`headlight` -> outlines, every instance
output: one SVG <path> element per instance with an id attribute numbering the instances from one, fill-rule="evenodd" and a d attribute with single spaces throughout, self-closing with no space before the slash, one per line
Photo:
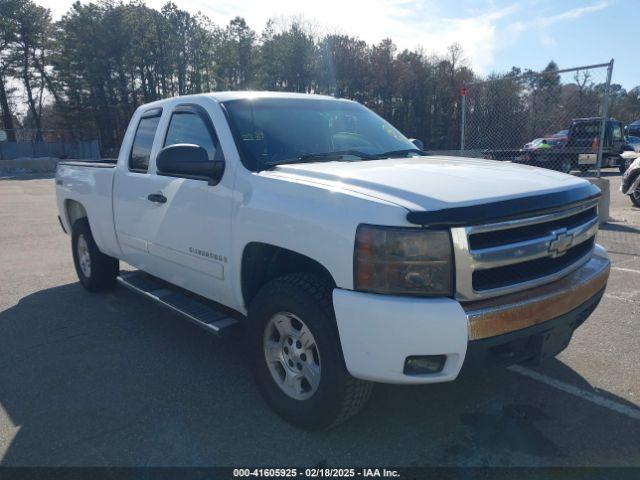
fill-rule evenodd
<path id="1" fill-rule="evenodd" d="M 360 225 L 356 234 L 354 268 L 354 285 L 356 290 L 388 294 L 420 295 L 425 296 L 451 296 L 453 292 L 453 264 L 450 234 L 448 230 L 431 230 L 415 228 L 401 228 Z"/>

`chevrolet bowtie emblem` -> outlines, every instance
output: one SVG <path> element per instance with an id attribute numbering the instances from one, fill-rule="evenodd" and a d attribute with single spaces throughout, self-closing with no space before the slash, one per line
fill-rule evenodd
<path id="1" fill-rule="evenodd" d="M 565 228 L 560 230 L 556 230 L 551 232 L 554 238 L 549 244 L 548 251 L 552 257 L 557 257 L 565 254 L 568 249 L 572 246 L 573 242 L 573 234 L 569 234 Z"/>

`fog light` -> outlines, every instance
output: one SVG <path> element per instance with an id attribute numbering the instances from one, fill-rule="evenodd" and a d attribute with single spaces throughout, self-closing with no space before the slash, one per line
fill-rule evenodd
<path id="1" fill-rule="evenodd" d="M 432 374 L 441 372 L 444 366 L 446 359 L 446 355 L 431 355 L 429 356 L 413 356 L 407 357 L 405 361 L 403 373 L 407 375 Z"/>

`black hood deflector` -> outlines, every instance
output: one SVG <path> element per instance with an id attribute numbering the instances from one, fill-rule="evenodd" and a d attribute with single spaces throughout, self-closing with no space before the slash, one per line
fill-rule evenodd
<path id="1" fill-rule="evenodd" d="M 600 189 L 591 183 L 579 187 L 556 192 L 460 207 L 455 207 L 432 211 L 412 211 L 407 214 L 407 219 L 410 223 L 430 227 L 457 227 L 498 222 L 502 221 L 551 213 L 558 210 L 563 210 L 587 201 L 599 198 L 601 194 Z"/>

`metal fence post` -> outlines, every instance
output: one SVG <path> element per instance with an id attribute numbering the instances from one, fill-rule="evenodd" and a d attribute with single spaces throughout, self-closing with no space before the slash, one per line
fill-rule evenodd
<path id="1" fill-rule="evenodd" d="M 461 88 L 461 98 L 462 96 L 461 103 L 461 132 L 460 147 L 460 151 L 464 151 L 465 147 L 465 137 L 466 115 L 466 87 Z"/>
<path id="2" fill-rule="evenodd" d="M 596 175 L 599 179 L 601 175 L 602 160 L 605 135 L 605 131 L 608 114 L 609 97 L 610 93 L 610 88 L 614 59 L 611 60 L 607 68 L 607 77 L 605 87 L 603 94 L 601 113 L 602 119 L 601 123 L 597 157 L 597 168 Z"/>

